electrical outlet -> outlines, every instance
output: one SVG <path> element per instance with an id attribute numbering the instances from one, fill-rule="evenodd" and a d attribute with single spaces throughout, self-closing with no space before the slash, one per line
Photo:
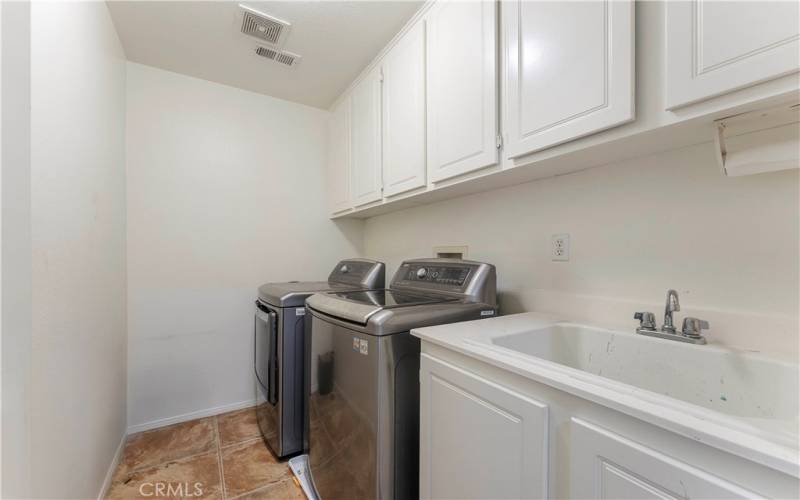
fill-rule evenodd
<path id="1" fill-rule="evenodd" d="M 551 254 L 552 261 L 569 261 L 570 253 L 570 235 L 565 233 L 563 234 L 556 234 L 552 236 L 552 256 Z"/>

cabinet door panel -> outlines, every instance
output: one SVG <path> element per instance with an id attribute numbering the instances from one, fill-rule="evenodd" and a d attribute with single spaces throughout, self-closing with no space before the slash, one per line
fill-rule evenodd
<path id="1" fill-rule="evenodd" d="M 468 373 L 454 366 L 423 354 L 421 364 L 421 451 L 420 494 L 422 498 L 547 498 L 548 408 L 543 404 Z"/>
<path id="2" fill-rule="evenodd" d="M 684 0 L 666 2 L 667 52 L 667 109 L 676 108 L 800 70 L 800 4 L 795 1 L 733 1 Z"/>
<path id="3" fill-rule="evenodd" d="M 506 54 L 506 157 L 513 158 L 627 122 L 634 118 L 634 21 L 632 0 L 573 2 L 535 2 L 516 0 L 504 3 L 503 19 Z"/>
<path id="4" fill-rule="evenodd" d="M 424 186 L 426 182 L 425 117 L 425 21 L 420 21 L 391 49 L 383 65 L 383 173 L 384 195 L 389 196 Z"/>
<path id="5" fill-rule="evenodd" d="M 760 496 L 734 484 L 607 430 L 577 418 L 572 418 L 570 432 L 571 451 L 570 492 L 573 498 L 624 499 L 755 498 Z"/>
<path id="6" fill-rule="evenodd" d="M 352 168 L 351 181 L 351 190 L 353 205 L 358 206 L 381 199 L 381 189 L 381 82 L 380 68 L 376 68 L 362 80 L 354 90 L 351 99 Z"/>
<path id="7" fill-rule="evenodd" d="M 428 83 L 428 167 L 430 180 L 436 182 L 495 164 L 497 160 L 496 136 L 497 132 L 496 39 L 496 1 L 457 2 L 444 0 L 433 6 L 428 17 L 427 53 Z"/>
<path id="8" fill-rule="evenodd" d="M 327 174 L 326 179 L 329 203 L 329 210 L 332 215 L 343 211 L 352 208 L 350 201 L 350 100 L 346 97 L 331 113 L 329 125 L 328 149 L 329 153 Z"/>

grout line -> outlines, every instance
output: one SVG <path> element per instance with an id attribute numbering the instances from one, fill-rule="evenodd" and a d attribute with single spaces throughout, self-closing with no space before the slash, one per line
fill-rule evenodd
<path id="1" fill-rule="evenodd" d="M 211 419 L 213 436 L 214 442 L 214 446 L 206 450 L 184 456 L 176 457 L 156 463 L 138 467 L 127 471 L 125 475 L 129 477 L 137 473 L 159 468 L 171 463 L 181 462 L 212 453 L 216 453 L 218 461 L 218 470 L 220 478 L 220 486 L 223 500 L 230 500 L 241 497 L 256 491 L 266 490 L 268 488 L 273 487 L 286 481 L 292 481 L 291 472 L 283 479 L 265 485 L 256 489 L 233 496 L 229 498 L 225 482 L 224 467 L 222 456 L 222 451 L 236 446 L 249 445 L 257 441 L 262 441 L 263 439 L 260 435 L 223 446 L 220 435 L 219 428 L 218 415 L 212 416 L 199 418 L 182 423 Z M 130 443 L 126 438 L 125 447 Z M 152 430 L 163 430 L 163 428 Z"/>
<path id="2" fill-rule="evenodd" d="M 255 400 L 250 400 L 201 410 L 155 420 L 129 426 L 126 432 L 130 435 L 134 435 L 140 433 L 163 428 L 178 424 L 238 411 L 250 408 L 255 406 Z"/>
<path id="3" fill-rule="evenodd" d="M 256 436 L 258 437 L 247 438 L 243 440 L 234 443 L 230 443 L 223 445 L 220 442 L 220 449 L 227 449 L 245 444 L 250 444 L 256 441 L 261 441 L 264 439 L 260 436 Z"/>
<path id="4" fill-rule="evenodd" d="M 213 453 L 214 451 L 213 449 L 209 449 L 204 451 L 162 461 L 157 463 L 144 466 L 133 469 L 128 470 L 125 474 L 129 476 L 136 473 L 143 472 L 169 464 L 177 462 L 182 462 L 186 460 L 193 459 L 205 455 Z"/>
<path id="5" fill-rule="evenodd" d="M 215 439 L 215 443 L 217 452 L 218 464 L 218 469 L 220 477 L 220 481 L 222 496 L 223 500 L 227 499 L 226 484 L 225 486 L 224 468 L 221 451 L 221 442 L 219 434 L 218 424 L 218 420 L 217 416 L 213 416 L 213 424 Z"/>
<path id="6" fill-rule="evenodd" d="M 133 468 L 126 471 L 126 475 L 130 475 L 164 465 L 166 464 L 193 458 L 213 452 L 213 447 L 205 450 L 177 457 L 173 457 L 153 464 L 145 465 Z M 203 417 L 190 421 L 184 422 L 181 424 L 186 424 L 197 421 L 213 418 L 212 422 L 215 423 L 217 417 Z M 126 437 L 126 449 L 130 444 L 130 440 L 131 436 Z M 174 430 L 170 430 L 169 432 L 174 432 Z M 213 424 L 211 428 L 214 428 Z M 144 432 L 150 432 L 149 430 Z M 158 430 L 163 430 L 163 428 Z"/>

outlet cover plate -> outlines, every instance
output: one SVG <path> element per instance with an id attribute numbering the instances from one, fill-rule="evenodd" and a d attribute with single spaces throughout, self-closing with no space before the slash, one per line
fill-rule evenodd
<path id="1" fill-rule="evenodd" d="M 570 257 L 570 235 L 566 233 L 554 234 L 551 241 L 551 257 L 552 261 L 569 261 Z"/>

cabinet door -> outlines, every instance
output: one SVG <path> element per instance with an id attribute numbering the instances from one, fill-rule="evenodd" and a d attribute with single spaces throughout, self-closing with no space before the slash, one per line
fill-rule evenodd
<path id="1" fill-rule="evenodd" d="M 428 168 L 429 180 L 437 182 L 497 163 L 497 119 L 496 18 L 497 2 L 488 0 L 464 2 L 443 0 L 434 5 L 428 15 L 427 57 L 428 79 Z"/>
<path id="2" fill-rule="evenodd" d="M 571 422 L 570 437 L 571 447 L 570 494 L 571 498 L 590 498 L 615 500 L 632 499 L 743 498 L 756 498 L 760 496 L 732 483 L 602 428 L 574 417 Z"/>
<path id="3" fill-rule="evenodd" d="M 424 20 L 417 23 L 389 52 L 383 64 L 383 179 L 384 195 L 389 196 L 424 186 L 426 182 L 425 119 L 425 24 Z"/>
<path id="4" fill-rule="evenodd" d="M 421 359 L 420 432 L 420 497 L 424 499 L 453 498 L 465 499 L 508 498 L 546 498 L 548 490 L 548 409 L 546 405 L 473 375 L 452 365 L 423 354 Z"/>
<path id="5" fill-rule="evenodd" d="M 666 9 L 666 79 L 667 109 L 675 108 L 794 72 L 800 70 L 800 3 L 793 1 L 734 1 L 685 0 L 667 2 Z"/>
<path id="6" fill-rule="evenodd" d="M 537 2 L 514 0 L 503 3 L 503 34 L 506 53 L 505 66 L 506 111 L 504 119 L 507 132 L 505 146 L 505 155 L 511 159 L 630 121 L 634 118 L 634 9 L 633 0 L 564 2 Z"/>
<path id="7" fill-rule="evenodd" d="M 352 208 L 350 201 L 350 99 L 345 98 L 332 111 L 329 123 L 329 145 L 328 169 L 326 178 L 329 204 L 329 210 L 332 215 L 343 211 Z"/>
<path id="8" fill-rule="evenodd" d="M 381 161 L 381 77 L 380 68 L 376 68 L 363 79 L 355 88 L 351 96 L 352 122 L 351 126 L 352 160 L 351 189 L 352 203 L 357 206 L 379 200 L 382 196 Z"/>

